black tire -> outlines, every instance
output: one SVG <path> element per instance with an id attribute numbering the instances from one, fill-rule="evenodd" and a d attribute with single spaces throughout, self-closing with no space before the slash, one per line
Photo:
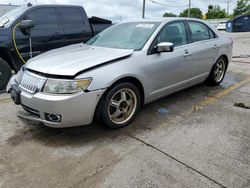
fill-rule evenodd
<path id="1" fill-rule="evenodd" d="M 96 117 L 97 117 L 99 122 L 108 128 L 113 129 L 118 129 L 126 126 L 130 124 L 134 119 L 136 115 L 140 108 L 141 102 L 141 98 L 140 93 L 138 89 L 135 85 L 131 83 L 125 82 L 126 83 L 121 83 L 116 85 L 110 89 L 104 94 L 99 103 L 97 109 L 96 114 L 97 112 Z M 119 111 L 123 114 L 112 119 L 115 115 L 116 114 L 120 114 L 116 112 Z M 111 100 L 116 102 L 116 107 L 115 107 L 111 104 Z M 127 116 L 128 114 L 128 118 L 124 117 L 124 118 L 123 122 L 121 116 Z M 125 99 L 124 101 L 124 97 L 122 97 L 125 92 Z M 119 122 L 118 120 L 120 116 L 121 121 Z M 118 99 L 119 95 L 122 98 Z M 131 102 L 131 106 L 129 105 Z M 132 105 L 134 104 L 135 106 Z"/>
<path id="2" fill-rule="evenodd" d="M 224 57 L 220 57 L 213 66 L 207 79 L 206 78 L 206 83 L 211 86 L 216 86 L 220 84 L 223 80 L 225 76 L 227 68 L 228 63 L 226 59 Z M 223 72 L 221 73 L 217 73 L 219 72 L 219 69 Z M 220 66 L 222 66 L 221 69 L 219 67 Z"/>
<path id="3" fill-rule="evenodd" d="M 11 69 L 7 62 L 1 58 L 0 59 L 0 91 L 5 89 L 8 82 L 12 74 Z"/>

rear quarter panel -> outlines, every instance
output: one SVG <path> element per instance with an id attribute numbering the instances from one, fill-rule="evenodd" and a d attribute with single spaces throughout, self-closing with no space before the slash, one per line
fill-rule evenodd
<path id="1" fill-rule="evenodd" d="M 214 32 L 218 35 L 220 41 L 219 56 L 219 57 L 223 55 L 226 55 L 228 59 L 228 63 L 232 62 L 231 61 L 232 55 L 233 43 L 232 39 L 223 32 L 216 30 L 218 29 L 212 28 Z"/>

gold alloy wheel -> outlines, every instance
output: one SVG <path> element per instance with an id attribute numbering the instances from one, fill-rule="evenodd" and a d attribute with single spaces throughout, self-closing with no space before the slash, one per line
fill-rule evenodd
<path id="1" fill-rule="evenodd" d="M 126 123 L 132 118 L 135 113 L 137 106 L 137 98 L 135 92 L 132 90 L 127 88 L 123 88 L 115 93 L 111 98 L 110 103 L 109 101 L 108 114 L 110 119 L 114 124 L 118 124 L 118 125 Z"/>

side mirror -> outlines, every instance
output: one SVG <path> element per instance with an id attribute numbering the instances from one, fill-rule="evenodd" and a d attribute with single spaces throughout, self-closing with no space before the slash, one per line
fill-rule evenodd
<path id="1" fill-rule="evenodd" d="M 35 25 L 33 21 L 31 20 L 22 20 L 19 25 L 20 30 L 24 33 L 22 34 L 29 35 L 31 27 L 32 28 L 34 28 Z"/>
<path id="2" fill-rule="evenodd" d="M 174 44 L 170 42 L 161 42 L 163 43 L 159 43 L 156 47 L 156 51 L 159 53 L 166 52 L 173 52 L 174 50 Z"/>
<path id="3" fill-rule="evenodd" d="M 35 25 L 33 21 L 31 20 L 24 20 L 19 23 L 19 27 L 21 31 L 24 35 L 28 35 L 29 36 L 30 50 L 30 58 L 32 58 L 33 57 L 32 52 L 32 42 L 31 33 L 31 29 L 34 28 Z"/>

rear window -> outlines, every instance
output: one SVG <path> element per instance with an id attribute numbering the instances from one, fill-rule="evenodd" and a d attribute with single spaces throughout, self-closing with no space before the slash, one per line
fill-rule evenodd
<path id="1" fill-rule="evenodd" d="M 64 28 L 70 28 L 79 27 L 85 25 L 82 14 L 81 10 L 78 8 L 70 8 L 64 7 L 66 8 L 61 8 L 60 10 L 61 14 L 61 18 L 62 22 Z"/>

